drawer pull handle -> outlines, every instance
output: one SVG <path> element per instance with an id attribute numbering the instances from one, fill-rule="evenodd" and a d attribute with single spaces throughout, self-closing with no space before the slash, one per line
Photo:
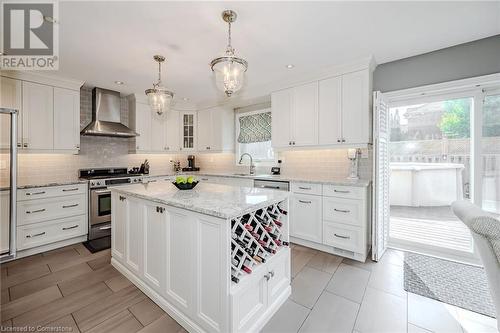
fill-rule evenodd
<path id="1" fill-rule="evenodd" d="M 28 196 L 35 195 L 39 195 L 47 193 L 45 191 L 41 191 L 39 192 L 27 192 L 26 195 Z"/>
<path id="2" fill-rule="evenodd" d="M 350 193 L 350 191 L 340 190 L 334 189 L 334 192 L 339 193 Z"/>
<path id="3" fill-rule="evenodd" d="M 310 201 L 299 200 L 299 202 L 309 204 L 313 203 Z"/>
<path id="4" fill-rule="evenodd" d="M 264 275 L 264 276 L 267 282 L 268 281 L 269 281 L 271 277 L 269 274 L 268 274 Z"/>
<path id="5" fill-rule="evenodd" d="M 37 234 L 31 235 L 27 235 L 26 238 L 31 238 L 40 236 L 45 235 L 46 232 L 42 232 Z"/>
<path id="6" fill-rule="evenodd" d="M 207 178 L 201 178 L 201 180 L 206 181 L 210 180 Z"/>
<path id="7" fill-rule="evenodd" d="M 62 230 L 68 230 L 73 229 L 78 227 L 78 225 L 73 225 L 75 226 L 67 227 L 63 227 Z"/>
<path id="8" fill-rule="evenodd" d="M 69 189 L 64 189 L 61 191 L 65 192 L 76 191 L 79 189 L 77 188 L 71 188 Z"/>
<path id="9" fill-rule="evenodd" d="M 122 201 L 123 201 L 127 198 L 123 196 L 119 196 L 119 200 Z"/>
<path id="10" fill-rule="evenodd" d="M 63 205 L 62 208 L 71 208 L 79 206 L 79 204 L 74 204 L 70 205 Z"/>
<path id="11" fill-rule="evenodd" d="M 30 211 L 26 211 L 27 214 L 38 213 L 43 212 L 47 209 L 40 209 L 38 210 Z"/>
<path id="12" fill-rule="evenodd" d="M 297 187 L 302 190 L 311 190 L 311 187 L 299 187 L 301 186 Z"/>
<path id="13" fill-rule="evenodd" d="M 345 236 L 339 235 L 335 233 L 334 232 L 334 236 L 339 238 L 346 239 L 350 239 L 350 236 Z"/>
<path id="14" fill-rule="evenodd" d="M 334 208 L 334 211 L 344 213 L 348 213 L 351 211 L 349 210 L 343 210 Z"/>
<path id="15" fill-rule="evenodd" d="M 111 226 L 103 226 L 105 227 L 100 227 L 99 230 L 107 230 L 111 229 Z"/>

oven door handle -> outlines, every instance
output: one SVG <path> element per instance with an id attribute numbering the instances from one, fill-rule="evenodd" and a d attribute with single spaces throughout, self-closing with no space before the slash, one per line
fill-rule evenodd
<path id="1" fill-rule="evenodd" d="M 94 190 L 94 193 L 101 195 L 102 194 L 110 194 L 111 192 L 111 190 Z"/>

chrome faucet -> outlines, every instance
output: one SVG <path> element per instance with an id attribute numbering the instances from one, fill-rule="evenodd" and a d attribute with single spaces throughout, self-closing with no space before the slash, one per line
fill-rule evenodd
<path id="1" fill-rule="evenodd" d="M 239 164 L 243 164 L 242 163 L 243 158 L 246 154 L 250 159 L 249 174 L 252 175 L 256 174 L 255 173 L 255 165 L 253 164 L 253 160 L 252 156 L 248 153 L 243 153 L 240 157 Z"/>

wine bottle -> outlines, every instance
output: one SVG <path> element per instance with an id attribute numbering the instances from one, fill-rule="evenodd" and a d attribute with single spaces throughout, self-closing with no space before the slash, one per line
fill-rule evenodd
<path id="1" fill-rule="evenodd" d="M 252 272 L 252 270 L 248 267 L 243 265 L 241 269 L 245 272 L 249 274 L 253 273 Z"/>
<path id="2" fill-rule="evenodd" d="M 266 259 L 261 257 L 262 256 L 256 255 L 255 256 L 254 254 L 253 259 L 259 262 L 264 263 L 266 262 Z"/>
<path id="3" fill-rule="evenodd" d="M 236 283 L 239 283 L 239 279 L 236 277 L 232 275 L 231 276 L 231 280 Z"/>
<path id="4" fill-rule="evenodd" d="M 274 223 L 279 227 L 281 227 L 283 225 L 282 222 L 278 221 L 279 220 L 274 220 Z"/>
<path id="5" fill-rule="evenodd" d="M 238 267 L 239 263 L 239 260 L 235 259 L 237 258 L 232 258 L 231 260 L 232 264 L 236 267 Z"/>
<path id="6" fill-rule="evenodd" d="M 289 246 L 289 242 L 285 241 L 282 241 L 282 245 L 285 246 Z"/>

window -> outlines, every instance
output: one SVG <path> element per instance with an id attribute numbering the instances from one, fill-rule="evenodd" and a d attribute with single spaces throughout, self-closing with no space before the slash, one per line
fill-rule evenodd
<path id="1" fill-rule="evenodd" d="M 237 163 L 241 154 L 248 153 L 253 157 L 254 161 L 259 162 L 270 162 L 274 161 L 274 152 L 271 145 L 271 109 L 263 109 L 254 111 L 238 113 L 236 115 L 236 135 Z"/>

